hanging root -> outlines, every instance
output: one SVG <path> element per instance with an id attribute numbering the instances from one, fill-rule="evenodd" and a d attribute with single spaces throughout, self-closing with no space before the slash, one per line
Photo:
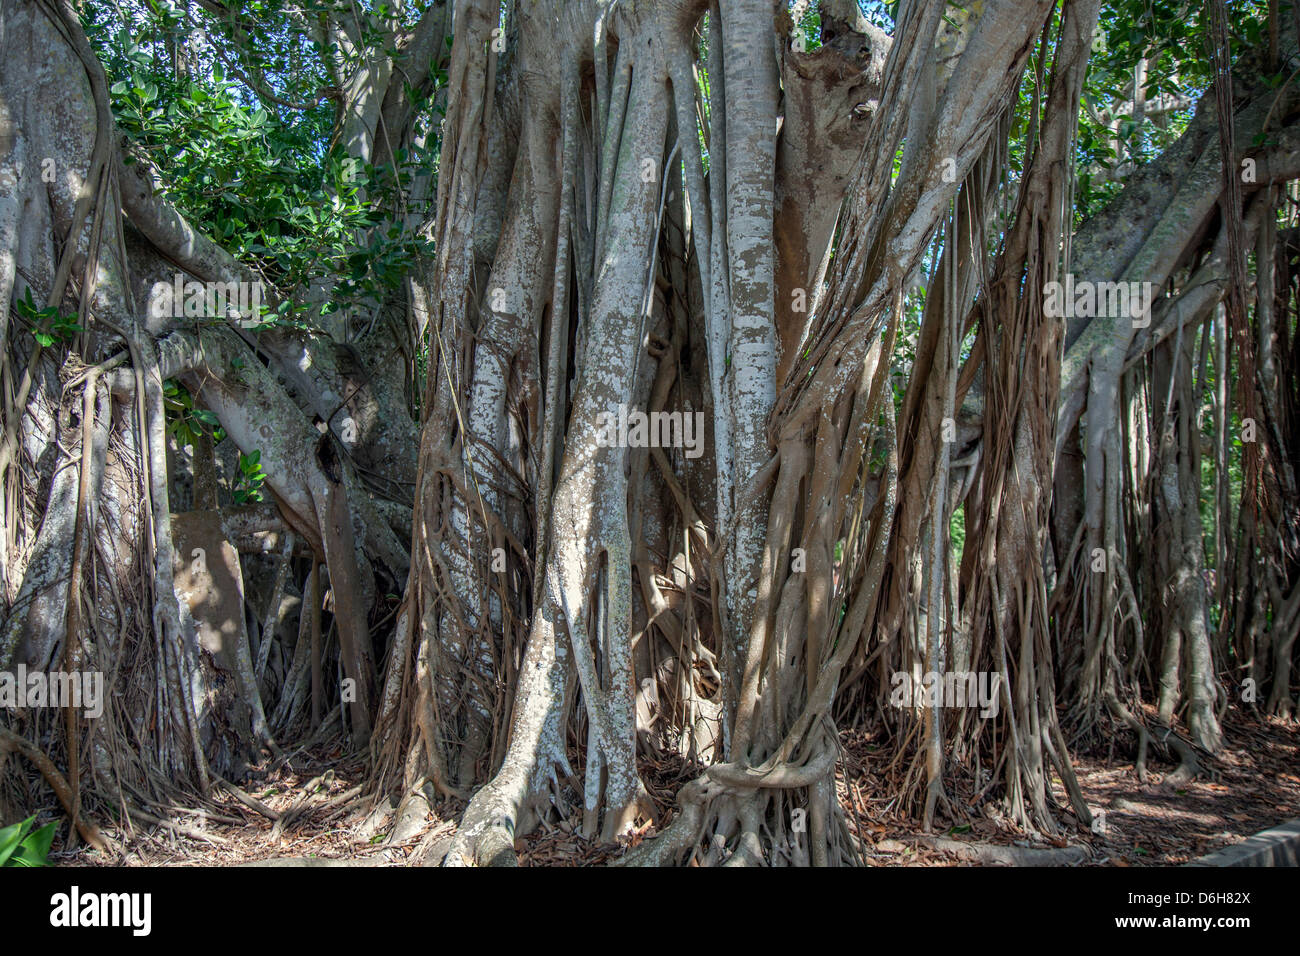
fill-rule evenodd
<path id="1" fill-rule="evenodd" d="M 95 825 L 77 811 L 73 789 L 50 759 L 28 740 L 0 725 L 0 744 L 7 750 L 17 751 L 27 758 L 40 772 L 53 791 L 79 833 L 85 841 L 100 852 L 109 853 L 110 847 Z"/>

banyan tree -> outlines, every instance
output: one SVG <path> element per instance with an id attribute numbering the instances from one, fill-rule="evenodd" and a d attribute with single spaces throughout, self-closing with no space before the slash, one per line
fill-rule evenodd
<path id="1" fill-rule="evenodd" d="M 868 764 L 902 812 L 926 829 L 987 812 L 1028 833 L 1053 838 L 1093 826 L 1072 755 L 1118 739 L 1143 779 L 1154 760 L 1189 780 L 1223 747 L 1230 708 L 1294 717 L 1300 605 L 1300 231 L 1300 50 L 1292 5 L 1080 0 L 899 0 L 494 0 L 129 3 L 0 0 L 0 514 L 0 672 L 100 671 L 108 703 L 96 720 L 69 706 L 0 711 L 0 807 L 30 807 L 51 789 L 87 842 L 106 843 L 95 824 L 200 798 L 295 749 L 339 739 L 366 768 L 357 795 L 458 814 L 447 864 L 506 864 L 539 825 L 626 846 L 625 864 L 855 864 L 864 852 L 841 736 L 866 731 L 879 746 Z"/>

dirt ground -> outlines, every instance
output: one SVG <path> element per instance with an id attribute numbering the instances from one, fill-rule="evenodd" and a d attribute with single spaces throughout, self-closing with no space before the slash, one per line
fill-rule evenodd
<path id="1" fill-rule="evenodd" d="M 1229 712 L 1225 727 L 1225 750 L 1215 759 L 1200 754 L 1200 775 L 1190 783 L 1170 787 L 1163 781 L 1177 766 L 1172 756 L 1153 745 L 1148 758 L 1148 780 L 1142 784 L 1135 775 L 1131 741 L 1111 741 L 1104 752 L 1074 752 L 1073 760 L 1080 787 L 1096 819 L 1090 832 L 1074 824 L 1074 814 L 1065 810 L 1057 815 L 1073 824 L 1062 840 L 1035 842 L 997 817 L 991 804 L 973 810 L 968 821 L 947 830 L 940 838 L 944 848 L 931 847 L 915 823 L 889 806 L 888 801 L 865 792 L 865 782 L 872 777 L 852 773 L 864 834 L 875 852 L 867 861 L 871 865 L 965 865 L 973 862 L 951 844 L 962 843 L 1046 850 L 1080 846 L 1087 853 L 1078 865 L 1111 866 L 1168 866 L 1186 863 L 1300 815 L 1300 724 Z M 845 747 L 849 763 L 870 762 L 870 739 L 848 739 Z M 1059 808 L 1069 807 L 1066 789 L 1054 775 L 1052 788 Z M 857 820 L 846 804 L 851 828 Z M 841 774 L 841 800 L 847 787 Z"/>
<path id="2" fill-rule="evenodd" d="M 1058 839 L 1033 841 L 999 817 L 993 805 L 960 793 L 951 795 L 967 820 L 926 835 L 893 796 L 902 768 L 881 766 L 886 749 L 865 733 L 843 732 L 838 784 L 848 826 L 863 842 L 865 864 L 872 866 L 956 866 L 1016 862 L 1101 866 L 1160 866 L 1186 863 L 1300 814 L 1300 723 L 1260 719 L 1234 712 L 1226 719 L 1224 752 L 1217 758 L 1201 757 L 1201 774 L 1195 781 L 1173 788 L 1161 782 L 1175 767 L 1162 748 L 1152 746 L 1146 784 L 1136 780 L 1130 741 L 1111 741 L 1105 751 L 1073 754 L 1082 791 L 1098 819 L 1092 832 L 1073 825 Z M 299 756 L 291 767 L 272 768 L 236 793 L 228 788 L 201 811 L 150 807 L 151 815 L 170 822 L 166 827 L 136 819 L 133 828 L 105 827 L 104 831 L 126 854 L 110 861 L 80 849 L 55 851 L 50 858 L 54 864 L 154 866 L 236 865 L 275 859 L 290 865 L 435 865 L 444 852 L 464 804 L 444 800 L 432 806 L 418 800 L 400 809 L 360 795 L 364 766 L 340 762 L 341 751 Z M 598 865 L 616 860 L 627 846 L 655 833 L 651 826 L 622 844 L 602 845 L 585 840 L 564 825 L 542 827 L 517 844 L 522 865 Z M 647 783 L 665 825 L 672 817 L 671 795 L 700 768 L 666 759 L 646 766 Z M 1060 808 L 1068 806 L 1064 788 L 1056 779 L 1053 788 Z M 1073 815 L 1063 811 L 1057 815 L 1073 823 Z"/>

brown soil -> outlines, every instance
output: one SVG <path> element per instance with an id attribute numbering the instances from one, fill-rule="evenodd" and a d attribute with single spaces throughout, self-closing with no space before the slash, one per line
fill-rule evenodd
<path id="1" fill-rule="evenodd" d="M 1143 866 L 1183 864 L 1300 814 L 1300 724 L 1233 713 L 1226 719 L 1224 752 L 1216 759 L 1201 755 L 1201 776 L 1174 789 L 1161 782 L 1176 766 L 1164 749 L 1152 746 L 1146 784 L 1135 779 L 1132 741 L 1121 735 L 1108 741 L 1107 750 L 1074 753 L 1075 768 L 1090 808 L 1104 813 L 1093 833 L 1075 825 L 1072 813 L 1060 811 L 1068 830 L 1054 841 L 1031 840 L 970 794 L 951 795 L 967 818 L 928 835 L 922 834 L 909 808 L 894 799 L 904 767 L 883 766 L 885 747 L 865 732 L 842 733 L 843 756 L 838 774 L 839 792 L 849 827 L 863 839 L 868 866 L 970 866 L 949 844 L 935 848 L 935 837 L 971 844 L 1043 849 L 1082 847 L 1088 852 L 1086 865 Z M 400 845 L 392 842 L 393 808 L 350 793 L 364 779 L 364 765 L 340 763 L 336 751 L 297 756 L 293 768 L 281 766 L 242 786 L 246 793 L 277 815 L 299 805 L 297 816 L 272 843 L 273 820 L 224 791 L 204 808 L 205 817 L 194 810 L 148 810 L 191 829 L 189 834 L 137 822 L 133 828 L 102 826 L 105 833 L 126 850 L 123 857 L 109 861 L 83 850 L 58 850 L 50 856 L 55 864 L 153 866 L 231 865 L 282 858 L 349 861 L 359 865 L 408 865 L 440 857 L 464 804 L 442 800 Z M 544 826 L 517 844 L 522 865 L 578 866 L 607 864 L 655 830 L 651 824 L 622 844 L 603 845 L 582 839 L 570 825 Z M 701 770 L 674 757 L 645 765 L 647 784 L 659 810 L 661 827 L 672 819 L 672 793 Z M 332 766 L 333 775 L 306 793 L 304 787 Z M 1060 808 L 1068 806 L 1063 786 L 1055 780 L 1053 789 Z"/>

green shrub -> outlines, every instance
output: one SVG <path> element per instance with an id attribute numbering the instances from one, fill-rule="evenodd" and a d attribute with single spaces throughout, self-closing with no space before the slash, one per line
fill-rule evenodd
<path id="1" fill-rule="evenodd" d="M 35 819 L 34 815 L 21 822 L 0 829 L 0 867 L 37 867 L 47 865 L 47 858 L 57 825 L 54 821 L 28 833 Z"/>

